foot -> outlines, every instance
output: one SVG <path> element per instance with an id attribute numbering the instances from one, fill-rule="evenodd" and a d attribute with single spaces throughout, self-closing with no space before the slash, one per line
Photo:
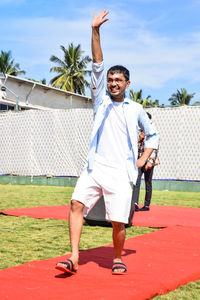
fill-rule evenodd
<path id="1" fill-rule="evenodd" d="M 74 274 L 77 272 L 78 268 L 78 263 L 73 263 L 72 259 L 66 259 L 65 261 L 57 263 L 55 268 L 65 273 Z"/>
<path id="2" fill-rule="evenodd" d="M 126 273 L 127 272 L 127 268 L 125 264 L 120 261 L 121 262 L 116 261 L 114 262 L 113 263 L 112 270 L 112 274 L 115 275 L 122 275 Z"/>
<path id="3" fill-rule="evenodd" d="M 143 206 L 143 207 L 138 210 L 140 211 L 149 211 L 150 210 L 149 206 Z"/>
<path id="4" fill-rule="evenodd" d="M 138 204 L 135 203 L 135 211 L 139 211 L 139 208 Z"/>

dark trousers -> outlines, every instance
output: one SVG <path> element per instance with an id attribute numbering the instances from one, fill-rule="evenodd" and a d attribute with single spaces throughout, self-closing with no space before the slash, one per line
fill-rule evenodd
<path id="1" fill-rule="evenodd" d="M 152 179 L 154 167 L 154 165 L 151 169 L 145 170 L 145 166 L 142 166 L 144 167 L 138 169 L 138 176 L 136 184 L 133 188 L 132 199 L 133 203 L 137 203 L 138 205 L 139 199 L 140 188 L 141 182 L 141 178 L 143 173 L 144 173 L 145 187 L 145 200 L 144 205 L 146 206 L 150 206 L 151 199 L 152 195 Z"/>

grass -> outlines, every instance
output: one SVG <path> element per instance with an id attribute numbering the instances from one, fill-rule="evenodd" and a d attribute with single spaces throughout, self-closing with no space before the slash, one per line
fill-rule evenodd
<path id="1" fill-rule="evenodd" d="M 71 196 L 73 192 L 73 188 L 71 187 L 44 186 L 17 185 L 7 184 L 9 185 L 0 185 L 0 200 L 1 198 L 0 207 L 1 210 L 17 208 L 22 208 L 40 206 L 45 206 L 64 205 L 70 203 Z"/>
<path id="2" fill-rule="evenodd" d="M 62 205 L 69 204 L 73 191 L 72 187 L 43 186 L 17 185 L 6 184 L 8 185 L 0 185 L 0 200 L 1 198 L 0 209 L 2 210 L 6 209 L 19 208 L 33 207 L 38 206 L 45 206 Z M 157 191 L 153 191 L 151 205 L 163 205 L 178 206 L 193 207 L 200 208 L 200 193 L 196 192 L 165 191 Z M 143 204 L 144 194 L 144 190 L 141 190 L 140 195 L 140 204 Z"/>
<path id="3" fill-rule="evenodd" d="M 172 206 L 178 206 L 187 207 L 200 208 L 200 193 L 198 192 L 192 192 L 172 191 L 160 191 L 154 190 L 153 192 L 151 204 L 153 205 Z M 143 204 L 144 194 L 145 194 L 144 190 L 141 190 L 140 195 L 140 204 Z"/>
<path id="4" fill-rule="evenodd" d="M 154 297 L 154 300 L 199 300 L 200 298 L 200 280 L 197 280 L 199 281 L 189 283 L 185 286 L 181 286 L 177 289 L 168 293 L 168 294 L 160 296 Z"/>
<path id="5" fill-rule="evenodd" d="M 45 219 L 37 219 L 25 217 L 0 216 L 1 245 L 0 256 L 0 269 L 6 268 L 22 264 L 29 261 L 36 260 L 40 260 L 67 254 L 70 253 L 70 245 L 68 233 L 68 222 L 63 220 Z M 112 243 L 112 228 L 106 228 L 98 226 L 91 226 L 84 224 L 80 245 L 80 250 L 83 250 L 97 247 Z M 127 238 L 155 231 L 155 229 L 136 227 L 127 228 Z"/>
<path id="6" fill-rule="evenodd" d="M 70 252 L 70 246 L 68 234 L 68 222 L 63 220 L 45 219 L 37 219 L 26 217 L 16 217 L 0 215 L 1 248 L 0 251 L 0 269 L 11 267 L 33 260 L 41 260 L 66 254 Z M 1 210 L 7 209 L 40 206 L 64 205 L 70 203 L 73 188 L 68 187 L 33 186 L 15 185 L 0 185 Z M 200 208 L 200 193 L 187 192 L 159 191 L 153 191 L 152 201 L 152 205 L 158 205 L 181 206 Z M 96 226 L 94 227 L 84 224 L 80 245 L 80 250 L 88 249 L 112 243 L 112 228 L 107 228 Z M 170 300 L 181 299 L 199 299 L 200 289 L 200 281 L 196 281 L 169 293 L 166 295 L 155 297 L 155 299 Z M 155 231 L 156 229 L 140 227 L 127 228 L 127 238 Z M 141 189 L 140 198 L 140 204 L 143 204 L 144 195 L 144 191 Z"/>

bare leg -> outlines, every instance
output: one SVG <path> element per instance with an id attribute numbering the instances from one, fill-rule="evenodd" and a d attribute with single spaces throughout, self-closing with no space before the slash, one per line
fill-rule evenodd
<path id="1" fill-rule="evenodd" d="M 113 235 L 114 253 L 114 258 L 113 262 L 122 262 L 122 260 L 121 256 L 124 245 L 126 235 L 126 231 L 125 227 L 123 223 L 116 222 L 112 222 L 113 231 Z M 121 272 L 125 270 L 122 269 L 119 269 L 115 271 L 117 272 Z"/>
<path id="2" fill-rule="evenodd" d="M 71 206 L 69 214 L 69 230 L 71 246 L 72 254 L 70 258 L 73 263 L 73 267 L 75 271 L 78 270 L 79 249 L 79 244 L 82 230 L 82 226 L 83 220 L 82 213 L 84 206 L 83 204 L 78 201 L 74 200 L 71 201 Z M 59 265 L 64 265 L 61 263 L 59 263 Z"/>
<path id="3" fill-rule="evenodd" d="M 72 254 L 70 259 L 71 259 L 74 265 L 74 269 L 76 270 L 78 269 L 79 249 L 79 244 L 82 230 L 82 226 L 83 220 L 82 213 L 84 206 L 83 204 L 75 200 L 72 200 L 71 203 L 71 207 L 69 215 L 69 229 L 71 246 Z"/>

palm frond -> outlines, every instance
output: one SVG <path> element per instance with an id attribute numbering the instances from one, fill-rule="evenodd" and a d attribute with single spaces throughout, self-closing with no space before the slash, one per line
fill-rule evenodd
<path id="1" fill-rule="evenodd" d="M 87 70 L 87 66 L 90 61 L 91 63 L 91 58 L 88 56 L 83 56 L 84 52 L 81 49 L 80 43 L 75 47 L 71 42 L 66 49 L 62 44 L 60 47 L 63 52 L 63 60 L 53 55 L 51 56 L 50 61 L 60 66 L 55 66 L 50 69 L 50 72 L 56 72 L 60 74 L 50 80 L 50 84 L 57 87 L 73 92 L 76 92 L 80 94 L 85 94 L 85 87 L 90 86 L 84 76 L 92 74 L 90 70 Z"/>

